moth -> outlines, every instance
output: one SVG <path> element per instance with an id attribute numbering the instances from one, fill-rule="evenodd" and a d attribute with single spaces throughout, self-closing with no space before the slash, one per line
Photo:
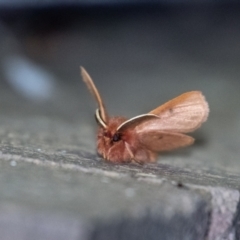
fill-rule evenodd
<path id="1" fill-rule="evenodd" d="M 149 162 L 155 162 L 159 152 L 168 151 L 193 144 L 194 138 L 185 134 L 193 131 L 200 127 L 207 119 L 209 112 L 208 104 L 200 91 L 193 91 L 187 92 L 169 101 L 146 114 L 139 115 L 135 117 L 128 119 L 124 117 L 109 117 L 102 99 L 93 81 L 90 76 L 84 68 L 80 67 L 83 80 L 94 97 L 98 106 L 95 113 L 96 120 L 99 126 L 97 136 L 97 148 L 98 154 L 108 161 L 116 163 L 136 162 L 141 164 Z"/>

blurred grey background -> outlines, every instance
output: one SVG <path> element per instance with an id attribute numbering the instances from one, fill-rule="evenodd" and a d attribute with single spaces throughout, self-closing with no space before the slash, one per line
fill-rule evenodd
<path id="1" fill-rule="evenodd" d="M 1 72 L 0 103 L 1 116 L 6 115 L 16 120 L 19 116 L 44 116 L 58 120 L 74 122 L 80 124 L 87 123 L 90 130 L 88 142 L 94 152 L 95 146 L 95 132 L 96 126 L 93 116 L 95 108 L 95 103 L 81 80 L 78 66 L 83 65 L 91 75 L 99 89 L 111 115 L 121 115 L 130 117 L 147 112 L 168 100 L 186 91 L 199 90 L 203 92 L 209 102 L 211 112 L 208 122 L 196 133 L 198 147 L 190 158 L 183 161 L 192 164 L 205 164 L 235 172 L 240 172 L 239 150 L 240 138 L 240 113 L 239 109 L 240 97 L 239 65 L 240 61 L 240 4 L 233 1 L 197 1 L 190 3 L 183 1 L 121 2 L 89 2 L 83 1 L 61 2 L 31 2 L 18 1 L 14 2 L 2 2 L 0 12 L 0 53 Z"/>
<path id="2" fill-rule="evenodd" d="M 240 67 L 240 4 L 236 1 L 85 1 L 0 1 L 0 194 L 0 224 L 1 240 L 38 239 L 120 239 L 134 236 L 138 239 L 157 239 L 161 235 L 168 239 L 215 239 L 233 229 L 239 237 L 239 195 L 240 177 Z M 160 155 L 158 163 L 141 166 L 108 164 L 96 155 L 95 136 L 97 126 L 94 117 L 96 104 L 81 79 L 79 65 L 85 67 L 94 80 L 102 95 L 110 115 L 119 115 L 130 117 L 145 113 L 184 92 L 195 90 L 201 90 L 210 104 L 210 115 L 208 121 L 195 133 L 196 143 L 191 147 L 178 151 Z M 88 233 L 91 237 L 84 237 Z"/>

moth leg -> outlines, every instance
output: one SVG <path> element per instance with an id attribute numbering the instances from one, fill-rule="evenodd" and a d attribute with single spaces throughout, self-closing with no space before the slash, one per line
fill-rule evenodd
<path id="1" fill-rule="evenodd" d="M 157 161 L 157 159 L 158 153 L 154 152 L 149 152 L 149 161 L 148 162 L 152 163 Z"/>
<path id="2" fill-rule="evenodd" d="M 156 161 L 158 154 L 155 152 L 144 149 L 141 149 L 141 150 L 137 152 L 134 160 L 135 162 L 142 165 L 142 164 L 147 163 L 151 163 L 156 162 Z"/>
<path id="3" fill-rule="evenodd" d="M 142 165 L 140 166 L 144 165 L 145 161 L 141 160 L 139 160 L 133 159 L 131 163 L 138 165 Z"/>
<path id="4" fill-rule="evenodd" d="M 129 144 L 126 142 L 125 141 L 125 146 L 130 156 L 130 159 L 131 161 L 134 160 L 134 155 L 130 148 Z"/>

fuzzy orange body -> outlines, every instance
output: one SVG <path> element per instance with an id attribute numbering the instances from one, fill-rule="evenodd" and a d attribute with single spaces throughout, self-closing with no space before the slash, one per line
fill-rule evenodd
<path id="1" fill-rule="evenodd" d="M 151 162 L 155 161 L 157 154 L 154 152 L 148 150 L 139 142 L 135 131 L 131 129 L 127 130 L 122 133 L 118 133 L 117 128 L 128 119 L 121 117 L 113 117 L 109 119 L 108 125 L 106 129 L 99 127 L 97 137 L 97 149 L 99 154 L 103 156 L 106 160 L 114 162 L 129 162 L 134 161 L 140 163 L 147 162 Z"/>

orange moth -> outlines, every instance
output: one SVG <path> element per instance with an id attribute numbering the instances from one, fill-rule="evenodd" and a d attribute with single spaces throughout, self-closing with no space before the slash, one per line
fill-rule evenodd
<path id="1" fill-rule="evenodd" d="M 98 107 L 96 110 L 95 116 L 99 126 L 97 137 L 97 151 L 105 159 L 112 162 L 124 163 L 133 161 L 138 163 L 155 162 L 158 154 L 158 152 L 171 150 L 193 144 L 194 138 L 185 134 L 193 131 L 200 127 L 202 123 L 206 121 L 209 113 L 209 109 L 208 104 L 200 91 L 193 91 L 187 92 L 169 101 L 146 114 L 139 115 L 129 119 L 122 117 L 109 117 L 101 97 L 92 79 L 83 67 L 81 67 L 81 71 L 82 77 L 88 88 L 97 101 Z"/>

